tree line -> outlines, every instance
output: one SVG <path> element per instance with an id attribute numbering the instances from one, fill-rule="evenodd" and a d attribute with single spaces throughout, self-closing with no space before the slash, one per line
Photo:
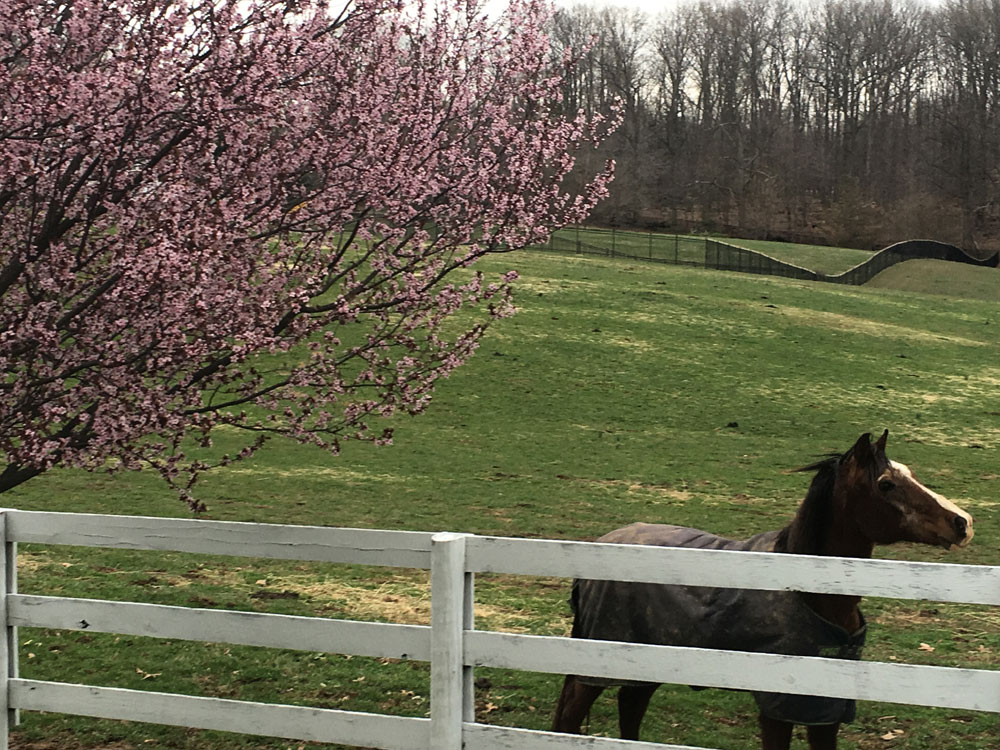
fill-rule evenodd
<path id="1" fill-rule="evenodd" d="M 910 0 L 720 0 L 683 3 L 654 17 L 635 9 L 582 5 L 560 10 L 552 22 L 552 41 L 557 57 L 584 48 L 580 62 L 563 81 L 564 106 L 570 111 L 621 111 L 623 124 L 593 158 L 614 157 L 618 172 L 609 198 L 598 208 L 593 220 L 613 225 L 660 227 L 671 231 L 714 230 L 753 236 L 874 248 L 905 238 L 934 238 L 984 252 L 1000 247 L 1000 129 L 997 122 L 1000 93 L 1000 0 L 947 0 L 934 6 Z"/>

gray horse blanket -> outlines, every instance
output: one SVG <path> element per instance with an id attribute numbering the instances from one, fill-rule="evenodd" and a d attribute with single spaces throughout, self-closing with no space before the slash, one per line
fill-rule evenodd
<path id="1" fill-rule="evenodd" d="M 853 634 L 815 614 L 796 592 L 734 589 L 577 579 L 573 584 L 571 604 L 575 617 L 571 636 L 590 639 L 807 656 L 860 659 L 866 632 L 865 624 Z M 766 552 L 773 551 L 778 531 L 763 533 L 742 541 L 730 540 L 694 529 L 667 525 L 637 523 L 602 536 L 600 542 Z M 751 691 L 763 715 L 794 724 L 819 725 L 853 721 L 855 714 L 855 700 Z M 640 683 L 582 676 L 577 679 L 586 684 L 605 686 Z"/>

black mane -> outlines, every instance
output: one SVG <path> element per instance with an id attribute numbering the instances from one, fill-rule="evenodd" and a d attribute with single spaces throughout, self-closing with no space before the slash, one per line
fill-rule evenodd
<path id="1" fill-rule="evenodd" d="M 810 485 L 809 489 L 792 522 L 781 530 L 775 544 L 775 551 L 797 554 L 818 554 L 822 548 L 833 511 L 832 503 L 833 491 L 839 466 L 844 456 L 836 455 L 822 459 L 816 463 L 794 470 L 800 472 L 813 471 L 817 472 Z"/>

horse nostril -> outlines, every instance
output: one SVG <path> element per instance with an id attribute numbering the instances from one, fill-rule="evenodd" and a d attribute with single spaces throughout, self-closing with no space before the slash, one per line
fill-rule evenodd
<path id="1" fill-rule="evenodd" d="M 953 525 L 957 533 L 962 537 L 966 535 L 968 526 L 968 522 L 964 517 L 960 516 L 955 516 L 953 520 Z"/>

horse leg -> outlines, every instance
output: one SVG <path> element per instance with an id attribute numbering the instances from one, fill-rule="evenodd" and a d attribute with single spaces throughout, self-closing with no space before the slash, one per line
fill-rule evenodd
<path id="1" fill-rule="evenodd" d="M 828 725 L 807 726 L 807 737 L 810 750 L 836 750 L 839 724 L 832 724 Z"/>
<path id="2" fill-rule="evenodd" d="M 660 686 L 657 684 L 637 686 L 621 686 L 618 695 L 618 704 L 620 735 L 622 739 L 638 740 L 640 725 L 654 691 Z"/>
<path id="3" fill-rule="evenodd" d="M 602 692 L 604 688 L 599 686 L 586 685 L 578 681 L 574 675 L 566 675 L 562 691 L 556 707 L 552 731 L 576 734 L 582 734 L 582 725 L 593 703 Z"/>
<path id="4" fill-rule="evenodd" d="M 793 724 L 770 718 L 760 713 L 759 720 L 761 735 L 761 744 L 762 750 L 789 750 L 791 743 Z"/>

